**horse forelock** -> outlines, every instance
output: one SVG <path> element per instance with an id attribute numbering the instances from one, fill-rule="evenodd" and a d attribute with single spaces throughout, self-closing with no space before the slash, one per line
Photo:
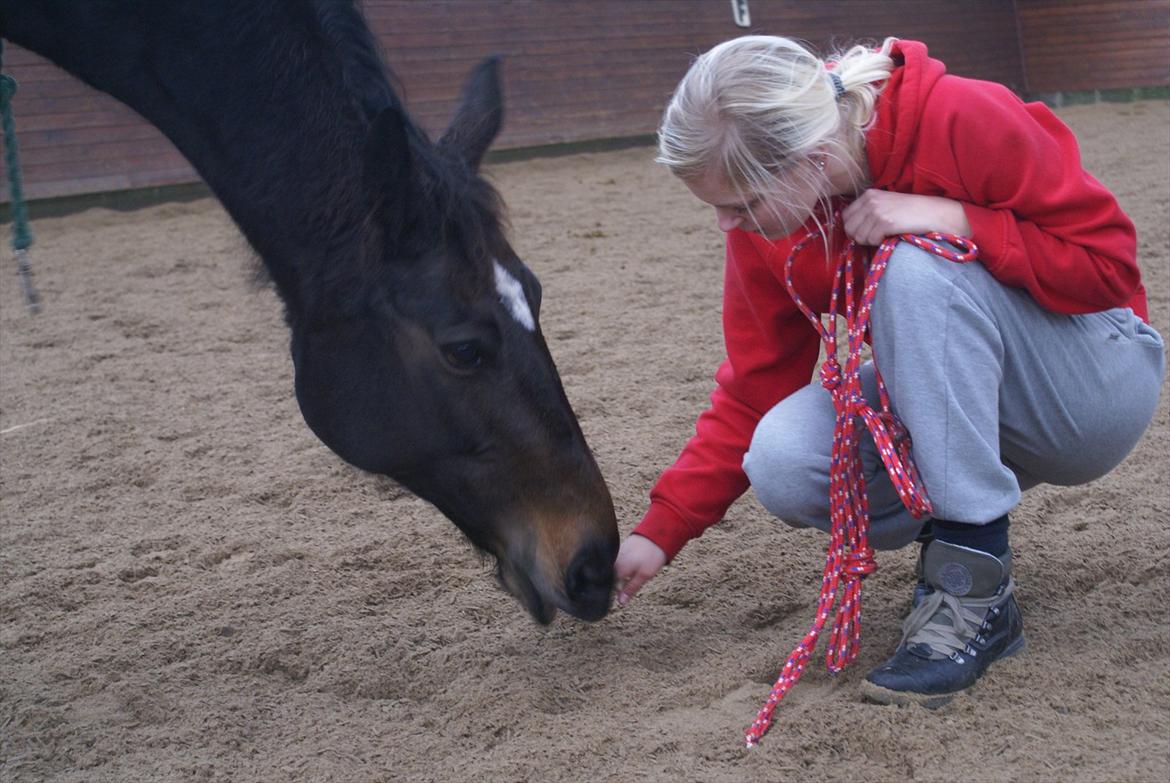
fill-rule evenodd
<path id="1" fill-rule="evenodd" d="M 489 259 L 505 251 L 508 228 L 501 198 L 492 186 L 462 161 L 444 156 L 404 111 L 414 159 L 421 169 L 421 179 L 426 192 L 423 203 L 429 214 L 420 216 L 423 222 L 447 242 L 456 244 L 470 258 Z M 378 44 L 353 0 L 310 0 L 322 35 L 339 58 L 345 90 L 370 121 L 387 107 L 403 108 L 401 83 L 382 57 Z M 491 277 L 490 264 L 486 264 L 487 278 Z"/>
<path id="2" fill-rule="evenodd" d="M 317 271 L 325 289 L 358 291 L 391 279 L 398 249 L 406 256 L 423 256 L 437 249 L 448 265 L 443 271 L 451 286 L 469 297 L 480 296 L 494 288 L 494 272 L 491 260 L 508 254 L 508 227 L 502 201 L 495 188 L 461 159 L 450 157 L 437 147 L 403 109 L 401 84 L 382 58 L 378 44 L 353 0 L 307 0 L 318 32 L 340 70 L 345 96 L 369 123 L 385 108 L 398 108 L 405 118 L 416 185 L 420 190 L 411 221 L 412 228 L 403 248 L 386 248 L 382 232 L 372 229 L 379 218 L 377 205 L 372 205 L 364 220 L 346 225 L 343 236 L 334 237 L 330 244 L 337 248 L 347 246 L 362 259 L 348 265 L 330 265 Z M 332 193 L 328 199 L 339 204 L 354 204 L 355 192 Z"/>
<path id="3" fill-rule="evenodd" d="M 313 274 L 306 281 L 306 295 L 315 318 L 341 318 L 361 315 L 369 304 L 371 291 L 396 289 L 404 276 L 436 281 L 445 294 L 467 302 L 495 296 L 494 258 L 505 259 L 510 252 L 506 237 L 507 230 L 501 198 L 489 182 L 434 153 L 416 159 L 420 164 L 418 198 L 408 235 L 400 244 L 386 245 L 386 233 L 378 223 L 386 218 L 376 209 L 371 210 L 357 230 L 333 237 L 331 257 L 349 257 L 346 263 L 312 264 Z M 418 264 L 429 264 L 425 274 Z"/>
<path id="4" fill-rule="evenodd" d="M 491 259 L 508 254 L 507 234 L 509 229 L 502 199 L 492 184 L 460 160 L 449 157 L 429 144 L 424 150 L 416 150 L 415 159 L 423 170 L 422 175 L 424 195 L 422 202 L 428 214 L 422 216 L 422 224 L 428 227 L 428 239 L 441 241 L 451 252 L 446 254 L 457 268 L 451 270 L 454 275 L 467 276 L 466 264 L 472 264 L 481 284 L 490 283 L 493 278 Z"/>

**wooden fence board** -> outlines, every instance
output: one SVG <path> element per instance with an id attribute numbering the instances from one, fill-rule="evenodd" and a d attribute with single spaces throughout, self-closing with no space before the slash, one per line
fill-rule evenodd
<path id="1" fill-rule="evenodd" d="M 652 133 L 672 90 L 694 56 L 722 40 L 749 32 L 787 35 L 825 48 L 861 40 L 877 43 L 890 34 L 925 41 L 952 73 L 999 81 L 1018 91 L 1104 88 L 1170 83 L 1170 0 L 834 0 L 749 0 L 753 26 L 750 31 L 735 27 L 727 0 L 592 0 L 583 3 L 548 0 L 366 0 L 365 14 L 403 89 L 410 111 L 431 135 L 439 134 L 452 114 L 464 77 L 482 56 L 503 54 L 507 121 L 496 149 Z M 5 66 L 22 84 L 14 102 L 28 196 L 33 198 L 192 181 L 197 177 L 166 140 L 135 113 L 91 89 L 35 55 L 10 45 L 5 47 Z M 0 199 L 7 199 L 6 181 L 0 180 Z"/>
<path id="2" fill-rule="evenodd" d="M 1018 12 L 1027 88 L 1036 92 L 1090 90 L 1169 85 L 1170 81 L 1170 0 L 1133 0 L 1108 2 L 1081 0 L 1018 0 Z"/>

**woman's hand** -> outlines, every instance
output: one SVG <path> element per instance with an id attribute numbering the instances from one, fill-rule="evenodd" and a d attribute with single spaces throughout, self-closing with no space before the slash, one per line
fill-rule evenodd
<path id="1" fill-rule="evenodd" d="M 845 234 L 855 242 L 862 245 L 878 246 L 885 238 L 902 234 L 923 234 L 929 232 L 949 233 L 967 237 L 971 235 L 971 228 L 961 203 L 947 198 L 890 192 L 869 188 L 843 210 Z"/>
<path id="2" fill-rule="evenodd" d="M 666 562 L 666 554 L 662 549 L 645 537 L 632 533 L 621 545 L 615 564 L 615 573 L 618 592 L 617 604 L 623 607 L 639 589 L 662 569 Z"/>

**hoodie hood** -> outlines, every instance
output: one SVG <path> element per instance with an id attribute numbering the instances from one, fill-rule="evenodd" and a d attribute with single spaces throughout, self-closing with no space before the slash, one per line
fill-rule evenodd
<path id="1" fill-rule="evenodd" d="M 894 184 L 904 171 L 918 137 L 918 130 L 929 93 L 946 72 L 945 65 L 940 61 L 929 57 L 926 45 L 916 41 L 900 40 L 894 43 L 891 54 L 896 66 L 877 100 L 875 122 L 866 135 L 866 150 L 874 187 L 883 188 Z"/>

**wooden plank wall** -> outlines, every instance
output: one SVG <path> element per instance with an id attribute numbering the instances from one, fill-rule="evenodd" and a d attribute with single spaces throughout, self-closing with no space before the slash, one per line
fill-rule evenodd
<path id="1" fill-rule="evenodd" d="M 1170 85 L 1170 0 L 1017 0 L 1021 42 L 1025 57 L 1026 85 L 1032 92 L 1093 90 Z"/>
<path id="2" fill-rule="evenodd" d="M 734 25 L 729 0 L 590 0 L 586 3 L 540 0 L 367 0 L 364 5 L 369 22 L 405 89 L 407 105 L 430 133 L 440 133 L 451 113 L 465 73 L 482 57 L 495 52 L 505 55 L 506 126 L 495 147 L 499 149 L 652 133 L 668 96 L 694 55 L 722 40 L 748 32 Z M 22 84 L 15 102 L 26 191 L 31 199 L 194 181 L 197 176 L 167 141 L 129 109 L 90 89 L 34 55 L 10 45 L 6 65 Z M 822 45 L 863 37 L 874 40 L 890 35 L 922 39 L 957 72 L 1020 86 L 1021 69 L 1011 0 L 959 0 L 925 3 L 914 0 L 837 0 L 833 3 L 783 0 L 750 0 L 753 32 L 784 34 Z"/>
<path id="3" fill-rule="evenodd" d="M 694 55 L 727 38 L 750 32 L 734 25 L 729 0 L 426 0 L 365 0 L 366 15 L 405 90 L 407 104 L 419 122 L 432 134 L 440 132 L 450 115 L 465 73 L 482 57 L 495 52 L 505 56 L 506 125 L 496 149 L 651 134 L 668 96 Z M 27 194 L 31 199 L 195 181 L 197 176 L 165 139 L 132 111 L 92 90 L 40 58 L 11 45 L 6 48 L 5 68 L 22 83 L 14 103 Z M 957 74 L 1000 81 L 1017 90 L 1026 90 L 1015 0 L 998 0 L 749 0 L 753 32 L 788 35 L 822 46 L 861 39 L 879 41 L 888 34 L 921 40 Z M 1069 4 L 1019 0 L 1026 13 Z M 7 199 L 6 182 L 0 181 L 0 199 Z M 1153 0 L 1153 7 L 1170 1 Z"/>
<path id="4" fill-rule="evenodd" d="M 749 32 L 790 35 L 823 47 L 832 37 L 844 42 L 860 37 L 879 40 L 888 34 L 925 40 L 961 72 L 1016 83 L 1020 78 L 1020 62 L 1011 1 L 930 3 L 839 0 L 833 3 L 750 0 L 752 29 L 735 27 L 728 0 L 592 0 L 575 4 L 521 0 L 491 3 L 457 0 L 429 3 L 427 8 L 399 0 L 367 4 L 369 21 L 407 89 L 408 104 L 426 128 L 438 132 L 446 121 L 463 76 L 481 57 L 496 52 L 504 54 L 509 120 L 498 147 L 511 147 L 653 133 L 667 98 L 695 55 L 723 40 Z M 955 40 L 962 29 L 986 46 L 978 58 Z M 896 13 L 896 9 L 912 7 L 915 13 Z"/>
<path id="5" fill-rule="evenodd" d="M 198 177 L 169 141 L 135 112 L 106 95 L 91 88 L 40 57 L 6 42 L 4 69 L 19 82 L 13 108 L 25 194 L 29 199 L 130 189 L 194 181 Z M 9 198 L 6 169 L 0 184 L 3 201 Z"/>

